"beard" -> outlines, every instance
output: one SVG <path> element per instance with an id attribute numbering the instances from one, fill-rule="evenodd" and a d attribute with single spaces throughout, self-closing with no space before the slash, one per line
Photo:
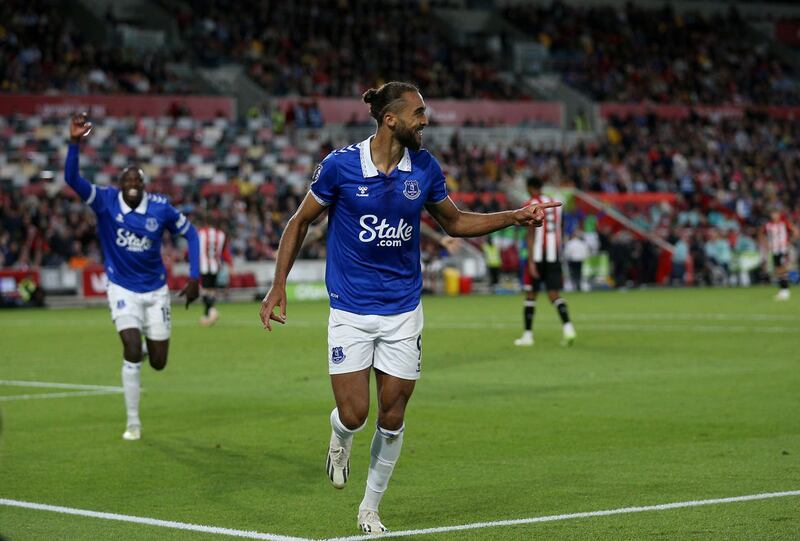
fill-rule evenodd
<path id="1" fill-rule="evenodd" d="M 394 138 L 405 147 L 415 151 L 420 151 L 422 142 L 421 139 L 421 134 L 415 130 L 410 129 L 406 124 L 401 122 L 396 128 L 393 134 Z"/>

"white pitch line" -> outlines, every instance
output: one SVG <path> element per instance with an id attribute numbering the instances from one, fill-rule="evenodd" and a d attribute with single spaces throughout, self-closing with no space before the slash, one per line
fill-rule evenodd
<path id="1" fill-rule="evenodd" d="M 190 531 L 231 536 L 235 537 L 273 541 L 312 541 L 308 539 L 267 533 L 194 524 L 112 513 L 101 512 L 21 501 L 9 499 L 0 499 L 0 505 L 44 511 L 124 522 L 135 523 L 168 528 Z"/>
<path id="2" fill-rule="evenodd" d="M 725 498 L 680 502 L 646 506 L 631 507 L 598 511 L 546 516 L 531 518 L 477 523 L 424 529 L 387 532 L 381 537 L 400 537 L 441 533 L 486 528 L 550 522 L 574 519 L 665 510 L 759 500 L 792 496 L 800 496 L 800 490 L 759 494 Z M 322 541 L 357 541 L 374 539 L 374 536 L 366 535 L 332 538 Z"/>
<path id="3" fill-rule="evenodd" d="M 113 392 L 121 392 L 123 387 L 111 386 L 107 386 L 80 384 L 51 382 L 33 381 L 10 380 L 0 380 L 0 385 L 27 387 L 48 388 L 64 389 L 87 390 L 99 390 Z"/>
<path id="4" fill-rule="evenodd" d="M 122 387 L 79 384 L 50 382 L 12 380 L 0 380 L 0 385 L 20 387 L 39 388 L 66 389 L 75 389 L 73 391 L 54 393 L 21 394 L 17 395 L 0 396 L 0 402 L 5 401 L 45 399 L 64 398 L 105 395 L 110 394 L 115 394 L 123 392 Z"/>
<path id="5" fill-rule="evenodd" d="M 402 537 L 487 528 L 550 522 L 652 511 L 659 511 L 719 504 L 752 501 L 794 496 L 800 496 L 800 490 L 796 490 L 703 500 L 696 500 L 655 505 L 620 508 L 616 509 L 508 520 L 475 523 L 423 529 L 388 532 L 381 537 Z M 294 537 L 268 533 L 194 524 L 112 513 L 101 512 L 8 499 L 0 499 L 0 505 L 117 521 L 135 523 L 168 528 L 271 541 L 314 541 L 313 539 Z M 371 535 L 351 536 L 324 539 L 320 541 L 360 541 L 376 539 Z"/>
<path id="6" fill-rule="evenodd" d="M 14 395 L 0 396 L 0 402 L 5 401 L 26 400 L 43 399 L 66 398 L 76 397 L 95 396 L 115 394 L 119 394 L 123 390 L 115 391 L 110 391 L 98 390 L 96 391 L 77 391 L 57 393 L 46 393 L 30 394 Z"/>

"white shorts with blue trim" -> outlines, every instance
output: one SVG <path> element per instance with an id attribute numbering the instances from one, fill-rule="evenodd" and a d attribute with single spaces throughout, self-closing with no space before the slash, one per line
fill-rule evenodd
<path id="1" fill-rule="evenodd" d="M 405 380 L 418 380 L 421 372 L 423 312 L 421 302 L 414 311 L 391 316 L 371 315 L 361 315 L 331 308 L 329 317 L 328 340 L 328 352 L 329 374 L 349 373 L 362 370 L 371 366 L 388 374 Z"/>
<path id="2" fill-rule="evenodd" d="M 171 303 L 169 291 L 167 285 L 153 291 L 141 293 L 133 292 L 109 281 L 107 293 L 112 318 L 118 332 L 126 329 L 133 328 L 139 329 L 149 339 L 162 341 L 170 338 L 171 330 Z"/>

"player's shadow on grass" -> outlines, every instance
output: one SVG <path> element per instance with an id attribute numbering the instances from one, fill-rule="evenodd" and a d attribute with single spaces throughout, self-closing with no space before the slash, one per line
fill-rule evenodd
<path id="1" fill-rule="evenodd" d="M 251 487 L 290 494 L 295 494 L 319 485 L 323 474 L 321 457 L 317 462 L 297 454 L 287 454 L 270 451 L 267 441 L 263 446 L 243 445 L 229 442 L 217 443 L 212 440 L 206 445 L 198 445 L 195 440 L 181 439 L 162 440 L 158 439 L 148 439 L 145 445 L 164 454 L 169 459 L 191 467 L 199 472 L 200 476 L 214 494 L 223 494 L 227 491 Z M 231 479 L 237 479 L 237 483 L 231 483 Z"/>

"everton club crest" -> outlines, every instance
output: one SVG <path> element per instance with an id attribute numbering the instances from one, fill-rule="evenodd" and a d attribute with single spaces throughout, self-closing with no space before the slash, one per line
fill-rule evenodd
<path id="1" fill-rule="evenodd" d="M 421 193 L 417 180 L 410 179 L 405 181 L 403 193 L 408 199 L 413 200 L 417 199 Z"/>
<path id="2" fill-rule="evenodd" d="M 158 221 L 153 217 L 148 217 L 145 224 L 145 228 L 150 232 L 154 232 L 158 230 Z"/>
<path id="3" fill-rule="evenodd" d="M 333 347 L 331 355 L 331 362 L 334 364 L 339 364 L 343 362 L 345 358 L 345 354 L 343 352 L 343 347 Z"/>

